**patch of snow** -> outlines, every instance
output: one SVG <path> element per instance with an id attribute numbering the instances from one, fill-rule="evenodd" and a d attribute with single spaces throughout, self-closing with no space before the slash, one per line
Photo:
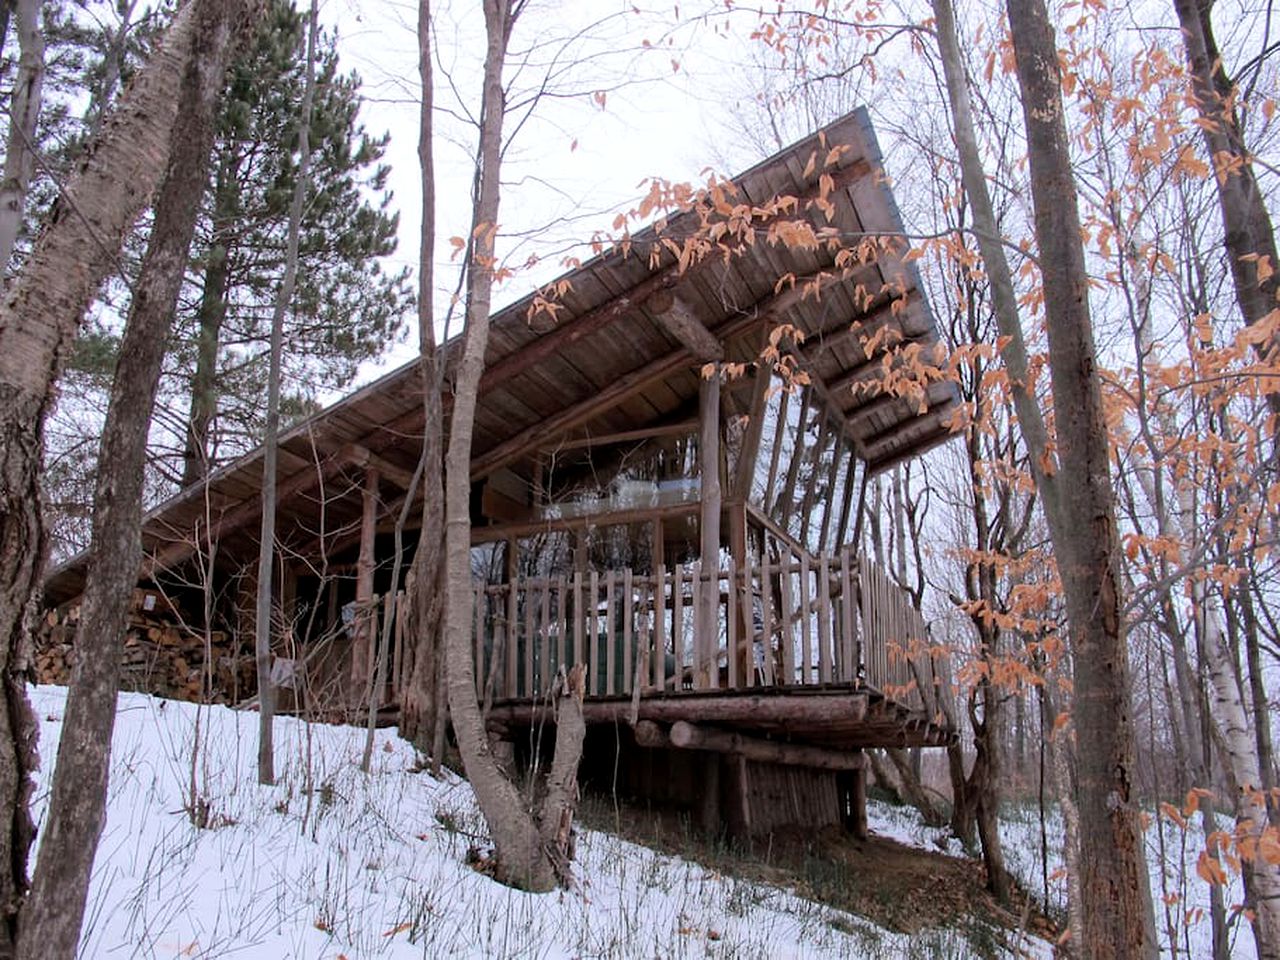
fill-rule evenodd
<path id="1" fill-rule="evenodd" d="M 372 774 L 359 772 L 363 730 L 279 719 L 276 726 L 277 786 L 256 785 L 256 715 L 121 693 L 114 739 L 107 819 L 95 864 L 80 951 L 84 957 L 399 958 L 419 957 L 640 958 L 800 957 L 919 958 L 970 956 L 962 934 L 946 929 L 908 938 L 776 887 L 748 882 L 597 832 L 583 830 L 578 843 L 578 890 L 544 895 L 523 894 L 495 883 L 464 864 L 467 847 L 483 840 L 483 824 L 468 784 L 453 775 L 438 781 L 416 770 L 415 752 L 391 730 L 378 730 Z M 42 769 L 37 787 L 36 817 L 42 816 L 65 703 L 65 689 L 39 686 L 31 695 L 41 726 Z M 191 824 L 192 783 L 196 800 L 207 805 L 208 829 Z M 1042 944 L 1029 946 L 1030 955 L 1049 956 Z M 201 745 L 193 768 L 192 746 Z"/>

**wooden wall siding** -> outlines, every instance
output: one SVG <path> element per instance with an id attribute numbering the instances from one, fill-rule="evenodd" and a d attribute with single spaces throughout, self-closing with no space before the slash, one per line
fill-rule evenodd
<path id="1" fill-rule="evenodd" d="M 487 701 L 543 699 L 551 692 L 559 669 L 581 661 L 589 667 L 589 697 L 629 697 L 639 683 L 641 695 L 678 690 L 743 689 L 758 686 L 809 686 L 835 684 L 866 686 L 911 709 L 936 713 L 935 685 L 945 675 L 934 667 L 923 620 L 905 595 L 873 561 L 849 554 L 816 557 L 788 549 L 782 558 L 719 570 L 704 579 L 698 562 L 658 568 L 654 576 L 641 576 L 628 569 L 545 577 L 520 577 L 513 582 L 475 587 L 474 641 L 478 695 Z M 705 605 L 717 613 L 710 629 L 700 629 L 698 613 Z"/>
<path id="2" fill-rule="evenodd" d="M 817 828 L 840 825 L 842 821 L 840 800 L 836 773 L 832 771 L 747 761 L 748 796 L 751 833 L 759 835 L 767 834 L 777 829 L 791 827 Z"/>

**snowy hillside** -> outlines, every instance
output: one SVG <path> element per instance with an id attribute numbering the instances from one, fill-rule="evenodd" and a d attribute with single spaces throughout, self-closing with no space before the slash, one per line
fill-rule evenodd
<path id="1" fill-rule="evenodd" d="M 279 786 L 260 789 L 254 779 L 256 715 L 209 707 L 199 712 L 201 756 L 194 775 L 199 798 L 207 803 L 208 829 L 196 829 L 189 817 L 197 711 L 194 705 L 121 694 L 114 746 L 109 813 L 96 864 L 82 947 L 83 957 L 243 957 L 247 958 L 570 957 L 966 957 L 972 953 L 958 933 L 944 930 L 908 938 L 775 888 L 737 880 L 601 833 L 585 831 L 578 845 L 580 890 L 543 896 L 525 895 L 494 883 L 464 864 L 466 851 L 483 830 L 469 787 L 456 777 L 440 782 L 415 769 L 415 753 L 390 731 L 379 731 L 373 775 L 359 773 L 362 731 L 280 720 L 277 727 Z M 32 698 L 41 722 L 41 754 L 53 757 L 65 699 L 63 688 L 40 687 Z M 904 822 L 888 822 L 886 808 L 872 805 L 872 828 L 927 839 Z M 38 804 L 46 800 L 48 769 L 41 773 Z M 1034 956 L 1048 956 L 1046 944 L 1027 944 Z"/>

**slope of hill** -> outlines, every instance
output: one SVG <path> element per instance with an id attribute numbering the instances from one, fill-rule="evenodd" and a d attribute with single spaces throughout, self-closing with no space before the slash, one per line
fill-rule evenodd
<path id="1" fill-rule="evenodd" d="M 358 768 L 363 731 L 280 720 L 277 729 L 279 785 L 265 789 L 255 783 L 256 715 L 122 693 L 119 701 L 107 822 L 98 852 L 82 944 L 85 957 L 407 958 L 412 957 L 846 957 L 919 958 L 971 956 L 973 947 L 956 929 L 925 929 L 906 935 L 762 882 L 744 880 L 598 832 L 585 829 L 578 843 L 578 890 L 539 896 L 512 891 L 473 871 L 465 862 L 469 846 L 482 842 L 482 823 L 466 782 L 450 775 L 440 782 L 418 769 L 414 751 L 390 730 L 378 732 L 373 772 L 365 777 Z M 32 695 L 41 723 L 41 756 L 54 756 L 66 690 L 40 686 Z M 1049 956 L 1047 944 L 1024 938 L 1014 955 Z M 47 769 L 38 788 L 38 816 L 47 797 Z"/>

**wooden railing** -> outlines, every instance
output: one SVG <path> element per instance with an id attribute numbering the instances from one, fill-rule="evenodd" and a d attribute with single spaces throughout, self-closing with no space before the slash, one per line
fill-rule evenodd
<path id="1" fill-rule="evenodd" d="M 624 696 L 674 690 L 829 684 L 866 684 L 909 706 L 934 710 L 935 668 L 927 646 L 924 622 L 905 594 L 872 562 L 846 553 L 832 558 L 795 554 L 749 567 L 705 572 L 697 562 L 641 576 L 627 569 L 546 577 L 519 578 L 513 583 L 476 586 L 473 631 L 478 695 L 486 700 L 547 697 L 561 665 L 588 665 L 588 696 Z"/>

